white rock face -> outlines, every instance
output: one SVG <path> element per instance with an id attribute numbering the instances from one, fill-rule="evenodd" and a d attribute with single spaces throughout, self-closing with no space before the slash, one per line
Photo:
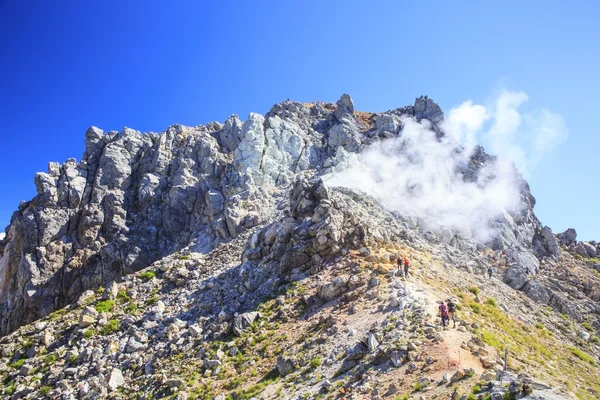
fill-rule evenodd
<path id="1" fill-rule="evenodd" d="M 122 372 L 117 368 L 113 368 L 111 371 L 108 382 L 108 385 L 110 389 L 115 390 L 124 384 L 124 378 Z"/>

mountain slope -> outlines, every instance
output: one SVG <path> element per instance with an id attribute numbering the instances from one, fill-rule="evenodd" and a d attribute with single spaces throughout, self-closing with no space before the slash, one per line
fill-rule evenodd
<path id="1" fill-rule="evenodd" d="M 275 105 L 265 117 L 253 113 L 244 124 L 233 115 L 224 123 L 191 128 L 175 126 L 161 134 L 143 134 L 130 130 L 105 135 L 95 128 L 88 129 L 84 160 L 50 165 L 49 173 L 36 175 L 38 196 L 18 209 L 0 246 L 2 317 L 2 370 L 5 395 L 33 398 L 44 394 L 52 398 L 147 397 L 252 398 L 341 397 L 360 398 L 410 396 L 436 399 L 472 391 L 481 378 L 481 397 L 525 390 L 550 398 L 596 398 L 599 392 L 598 351 L 599 278 L 594 268 L 597 244 L 577 242 L 573 231 L 555 236 L 536 219 L 528 185 L 513 168 L 509 172 L 520 204 L 481 222 L 494 234 L 486 240 L 392 209 L 385 202 L 354 189 L 333 186 L 335 174 L 352 167 L 352 158 L 387 140 L 410 140 L 410 124 L 424 126 L 440 146 L 447 142 L 443 113 L 429 98 L 418 98 L 415 105 L 379 114 L 355 112 L 347 94 L 336 105 L 287 102 Z M 459 147 L 450 154 L 464 154 L 452 172 L 467 184 L 485 188 L 493 183 L 496 160 L 478 147 L 471 152 Z M 438 300 L 456 296 L 461 305 L 459 328 L 442 331 L 435 316 Z M 407 282 L 393 273 L 397 255 L 411 259 L 411 276 Z M 508 348 L 510 372 L 501 379 L 485 371 L 502 368 L 502 351 Z M 492 281 L 483 278 L 490 265 L 496 272 Z M 498 260 L 499 249 L 505 249 L 506 256 Z"/>

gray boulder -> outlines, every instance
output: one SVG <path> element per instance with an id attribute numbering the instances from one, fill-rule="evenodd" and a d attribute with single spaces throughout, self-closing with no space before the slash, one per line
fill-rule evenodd
<path id="1" fill-rule="evenodd" d="M 233 324 L 233 331 L 236 336 L 239 336 L 249 328 L 253 322 L 260 318 L 260 312 L 248 312 L 243 314 L 240 314 L 234 317 Z"/>
<path id="2" fill-rule="evenodd" d="M 570 228 L 565 231 L 561 233 L 558 234 L 558 239 L 561 245 L 563 245 L 567 246 L 575 243 L 576 242 L 577 234 L 576 230 L 572 228 Z"/>

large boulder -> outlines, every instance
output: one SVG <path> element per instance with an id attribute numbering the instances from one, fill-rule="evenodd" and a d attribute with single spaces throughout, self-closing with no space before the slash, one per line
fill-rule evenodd
<path id="1" fill-rule="evenodd" d="M 240 336 L 244 332 L 251 326 L 253 322 L 260 318 L 260 312 L 248 312 L 241 314 L 235 316 L 233 322 L 233 331 L 236 336 Z"/>
<path id="2" fill-rule="evenodd" d="M 567 246 L 575 243 L 576 242 L 577 234 L 576 230 L 572 228 L 570 228 L 565 231 L 561 233 L 558 234 L 558 239 L 561 245 L 563 245 Z"/>

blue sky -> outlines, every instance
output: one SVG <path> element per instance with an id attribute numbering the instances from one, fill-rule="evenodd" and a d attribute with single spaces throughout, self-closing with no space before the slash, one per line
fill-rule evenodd
<path id="1" fill-rule="evenodd" d="M 600 215 L 597 211 L 600 137 L 596 120 L 600 87 L 600 6 L 597 2 L 501 1 L 498 6 L 479 1 L 430 1 L 420 8 L 420 2 L 308 1 L 211 2 L 187 1 L 56 1 L 0 0 L 0 232 L 21 200 L 35 196 L 34 172 L 46 170 L 47 162 L 82 156 L 85 130 L 93 124 L 107 130 L 121 130 L 125 125 L 142 131 L 161 131 L 174 123 L 193 125 L 223 119 L 234 112 L 244 118 L 252 111 L 264 113 L 275 103 L 289 98 L 301 101 L 334 101 L 347 91 L 359 110 L 382 111 L 413 103 L 415 97 L 426 93 L 447 110 L 469 98 L 481 104 L 503 88 L 527 93 L 529 100 L 523 107 L 525 111 L 543 107 L 561 115 L 571 132 L 568 140 L 530 172 L 529 181 L 538 201 L 536 211 L 541 220 L 556 232 L 575 226 L 581 239 L 600 239 Z"/>

